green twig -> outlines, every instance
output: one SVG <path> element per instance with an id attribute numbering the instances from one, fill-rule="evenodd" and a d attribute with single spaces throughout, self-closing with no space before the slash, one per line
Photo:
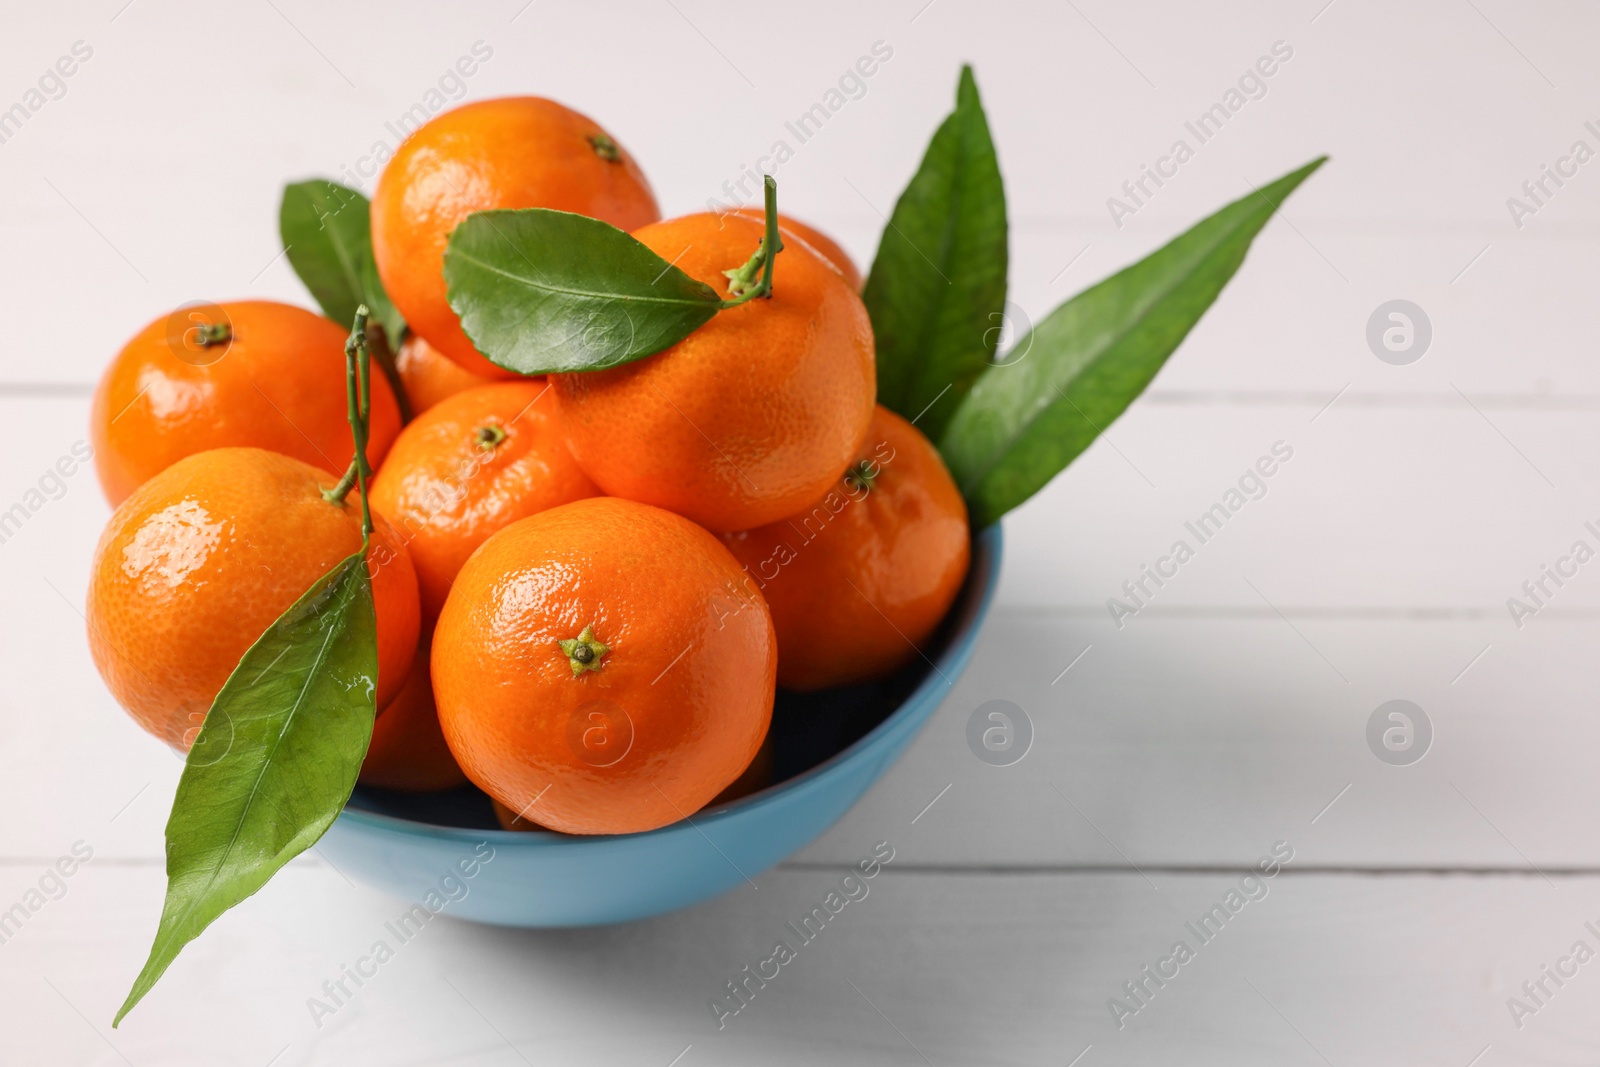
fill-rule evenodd
<path id="1" fill-rule="evenodd" d="M 721 309 L 729 309 L 756 298 L 765 298 L 771 296 L 776 255 L 784 249 L 779 235 L 777 205 L 777 189 L 774 177 L 766 175 L 764 181 L 766 231 L 760 246 L 747 262 L 741 267 L 723 272 L 729 279 L 729 291 L 733 298 L 721 301 Z M 759 270 L 760 281 L 754 281 Z"/>
<path id="2" fill-rule="evenodd" d="M 347 411 L 355 448 L 350 466 L 337 484 L 322 494 L 328 502 L 342 505 L 352 488 L 358 488 L 362 507 L 363 553 L 369 543 L 373 527 L 367 493 L 367 479 L 373 475 L 366 454 L 370 424 L 371 395 L 370 374 L 371 356 L 366 332 L 369 310 L 363 303 L 357 309 L 351 334 L 345 345 L 347 384 Z"/>

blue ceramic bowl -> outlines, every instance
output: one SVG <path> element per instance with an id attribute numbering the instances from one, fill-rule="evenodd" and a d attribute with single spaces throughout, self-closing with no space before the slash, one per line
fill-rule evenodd
<path id="1" fill-rule="evenodd" d="M 498 830 L 485 796 L 470 788 L 416 797 L 360 788 L 318 847 L 339 870 L 393 895 L 478 922 L 531 928 L 626 922 L 682 908 L 716 896 L 779 863 L 814 839 L 844 814 L 903 751 L 968 663 L 997 581 L 1003 541 L 998 525 L 976 535 L 969 578 L 937 637 L 924 649 L 936 667 L 923 658 L 884 683 L 804 695 L 781 693 L 773 722 L 775 784 L 754 794 L 697 813 L 685 821 L 640 834 L 595 837 Z"/>

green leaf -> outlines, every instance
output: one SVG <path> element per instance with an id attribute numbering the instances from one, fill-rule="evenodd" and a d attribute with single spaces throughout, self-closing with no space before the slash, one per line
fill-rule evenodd
<path id="1" fill-rule="evenodd" d="M 362 553 L 357 552 L 325 574 L 261 636 L 245 654 L 212 705 L 185 763 L 166 830 L 168 887 L 160 923 L 149 957 L 113 1023 L 114 1027 L 151 988 L 184 947 L 220 915 L 261 888 L 280 867 L 316 842 L 333 822 L 351 793 L 372 732 L 377 669 L 376 628 L 370 580 Z"/>
<path id="2" fill-rule="evenodd" d="M 723 303 L 716 291 L 663 260 L 634 237 L 602 221 L 571 213 L 538 208 L 479 212 L 467 217 L 452 233 L 443 262 L 448 299 L 476 347 L 499 366 L 528 375 L 602 369 L 645 357 L 671 346 L 714 316 Z"/>
<path id="3" fill-rule="evenodd" d="M 991 364 L 1004 321 L 1008 248 L 1004 188 L 988 126 L 970 66 L 962 69 L 955 108 L 935 133 L 916 174 L 900 198 L 886 227 L 863 294 L 877 340 L 878 402 L 913 420 L 935 441 L 978 376 Z"/>
<path id="4" fill-rule="evenodd" d="M 1237 270 L 1253 239 L 1284 199 L 1326 160 L 1324 156 L 1224 208 L 1152 254 L 1066 302 L 1044 319 L 1001 362 L 987 369 L 956 412 L 940 442 L 940 450 L 967 499 L 975 526 L 988 525 L 1038 491 L 1085 449 L 1141 393 Z"/>
<path id="5" fill-rule="evenodd" d="M 393 346 L 398 348 L 405 326 L 404 320 L 389 299 L 377 273 L 370 238 L 370 203 L 360 192 L 323 178 L 285 185 L 280 208 L 280 233 L 289 261 L 326 316 L 342 325 L 351 321 L 358 305 L 365 303 Z"/>

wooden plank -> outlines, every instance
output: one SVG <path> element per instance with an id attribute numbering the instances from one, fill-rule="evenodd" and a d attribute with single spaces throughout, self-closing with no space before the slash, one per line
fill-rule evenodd
<path id="1" fill-rule="evenodd" d="M 1094 621 L 1002 609 L 993 619 L 971 668 L 906 755 L 842 822 L 801 855 L 808 860 L 843 861 L 890 827 L 904 827 L 928 857 L 947 864 L 1012 865 L 1239 862 L 1262 836 L 1304 830 L 1308 855 L 1322 864 L 1528 868 L 1600 866 L 1600 853 L 1583 819 L 1600 801 L 1587 761 L 1594 745 L 1596 682 L 1569 665 L 1585 661 L 1598 632 L 1596 622 L 1567 621 L 1531 628 L 1514 641 L 1486 640 L 1485 624 L 1471 620 L 1376 618 L 1140 617 L 1119 634 Z M 108 856 L 157 857 L 178 768 L 176 759 L 126 721 L 82 662 L 52 703 L 7 687 L 14 737 L 3 749 L 0 797 L 19 817 L 6 837 L 7 854 L 42 856 L 81 836 Z M 1413 767 L 1385 766 L 1367 746 L 1366 723 L 1379 705 L 1395 698 L 1416 702 L 1434 724 L 1433 748 Z M 966 745 L 968 718 L 991 699 L 1021 706 L 1033 724 L 1034 745 L 1022 762 L 1002 769 L 980 763 Z"/>
<path id="2" fill-rule="evenodd" d="M 1511 619 L 1505 602 L 1583 538 L 1595 549 L 1600 541 L 1583 523 L 1600 520 L 1581 489 L 1596 457 L 1587 412 L 1473 405 L 1460 396 L 1436 407 L 1362 406 L 1234 406 L 1137 404 L 1046 490 L 1006 520 L 1009 553 L 1002 594 L 1007 604 L 1103 606 L 1113 595 L 1136 607 L 1122 583 L 1144 581 L 1141 599 L 1157 605 L 1216 604 L 1259 607 L 1263 601 L 1244 579 L 1283 605 L 1473 608 Z M 1551 608 L 1595 604 L 1600 585 L 1586 580 L 1579 575 L 1561 587 L 1545 582 Z M 1194 555 L 1187 563 L 1160 562 L 1181 540 Z M 1171 572 L 1163 586 L 1141 576 L 1143 566 Z M 1274 471 L 1269 477 L 1247 477 L 1253 469 Z M 1201 521 L 1218 504 L 1228 509 Z"/>
<path id="3" fill-rule="evenodd" d="M 306 302 L 276 243 L 275 208 L 283 180 L 321 173 L 373 185 L 350 168 L 404 131 L 395 123 L 478 41 L 494 54 L 450 92 L 470 99 L 525 91 L 551 93 L 600 118 L 645 162 L 668 215 L 702 210 L 785 140 L 794 154 L 777 169 L 789 210 L 838 233 L 865 265 L 883 221 L 949 101 L 960 62 L 975 62 L 994 121 L 1016 226 L 1012 292 L 1019 309 L 1036 318 L 1082 286 L 1138 257 L 1222 204 L 1322 151 L 1335 158 L 1262 238 L 1253 260 L 1171 373 L 1175 386 L 1337 388 L 1359 375 L 1439 386 L 1428 362 L 1402 373 L 1371 360 L 1362 340 L 1366 318 L 1380 302 L 1402 296 L 1426 307 L 1439 328 L 1436 357 L 1466 388 L 1599 390 L 1591 363 L 1564 358 L 1598 268 L 1590 247 L 1600 231 L 1600 184 L 1582 171 L 1519 229 L 1504 203 L 1569 148 L 1596 116 L 1553 95 L 1529 57 L 1561 84 L 1579 87 L 1594 76 L 1570 46 L 1596 18 L 1591 11 L 1545 17 L 1498 14 L 1522 52 L 1471 9 L 1431 4 L 1385 13 L 1352 5 L 1311 22 L 1265 4 L 1240 2 L 1189 14 L 1151 8 L 1030 10 L 1027 33 L 986 34 L 983 14 L 952 7 L 916 20 L 835 3 L 820 21 L 791 20 L 783 31 L 797 48 L 758 94 L 671 8 L 644 17 L 639 38 L 614 41 L 613 60 L 629 79 L 595 79 L 579 58 L 547 42 L 607 31 L 594 14 L 531 15 L 516 24 L 483 14 L 413 39 L 396 27 L 394 63 L 347 56 L 341 73 L 270 10 L 234 15 L 230 31 L 264 43 L 253 55 L 198 55 L 180 45 L 198 13 L 179 5 L 107 27 L 68 90 L 5 145 L 14 164 L 0 174 L 0 217 L 16 253 L 0 266 L 0 286 L 14 310 L 56 306 L 58 279 L 68 275 L 95 299 L 74 318 L 17 314 L 17 339 L 0 358 L 0 380 L 94 382 L 108 357 L 144 323 L 185 301 L 255 295 Z M 1204 146 L 1184 130 L 1279 39 L 1297 50 L 1268 86 Z M 819 132 L 803 141 L 789 128 L 879 39 L 895 52 Z M 1105 205 L 1182 136 L 1196 141 L 1197 156 L 1119 227 Z M 173 147 L 207 126 L 250 131 L 198 172 L 173 167 Z M 87 31 L 65 16 L 39 24 L 17 64 L 43 67 Z M 726 104 L 717 114 L 685 114 L 674 95 L 637 92 L 667 82 Z M 230 86 L 169 119 L 168 102 L 205 78 Z M 1501 116 L 1490 139 L 1459 137 L 1459 115 Z M 351 17 L 319 18 L 319 36 L 361 29 Z M 1397 152 L 1431 165 L 1396 174 Z M 1399 108 L 1409 117 L 1402 147 L 1390 118 Z M 723 26 L 725 50 L 754 30 Z M 1122 56 L 1095 27 L 1114 38 L 1127 32 Z M 103 180 L 105 159 L 117 159 L 115 182 Z M 1113 92 L 1118 107 L 1086 106 Z M 686 71 L 685 49 L 707 60 Z"/>
<path id="4" fill-rule="evenodd" d="M 1526 870 L 1600 864 L 1585 815 L 1600 805 L 1600 789 L 1588 769 L 1600 681 L 1577 669 L 1598 635 L 1593 620 L 1544 624 L 1504 641 L 1484 621 L 1429 618 L 1246 615 L 1140 616 L 1118 633 L 1102 620 L 1002 608 L 991 621 L 970 668 L 913 746 L 844 821 L 801 855 L 840 862 L 890 827 L 906 826 L 937 795 L 939 801 L 906 832 L 930 862 L 1026 866 L 1245 863 L 1261 839 L 1289 837 L 1301 845 L 1307 862 L 1340 866 L 1475 866 Z M 1033 724 L 1033 746 L 1018 764 L 996 768 L 978 760 L 966 742 L 969 718 L 994 699 L 1015 703 Z M 1381 704 L 1398 698 L 1415 702 L 1433 725 L 1426 757 L 1408 767 L 1385 764 L 1368 745 L 1367 723 Z"/>
<path id="5" fill-rule="evenodd" d="M 1498 610 L 1585 535 L 1584 522 L 1600 520 L 1579 491 L 1598 458 L 1587 406 L 1520 404 L 1515 397 L 1452 393 L 1419 396 L 1355 392 L 1307 394 L 1236 405 L 1224 394 L 1194 396 L 1169 392 L 1139 403 L 1046 491 L 1007 520 L 1009 557 L 1003 599 L 1015 603 L 1101 605 L 1183 539 L 1196 554 L 1151 602 L 1256 604 L 1242 573 L 1286 603 L 1491 608 Z M 6 506 L 22 500 L 56 461 L 86 437 L 87 397 L 0 396 L 7 422 L 0 436 L 15 451 L 0 484 Z M 65 503 L 50 502 L 0 557 L 26 555 L 79 567 L 106 513 L 88 471 L 77 474 Z M 1555 606 L 1595 605 L 1600 588 L 1579 578 L 1549 598 Z M 1189 528 L 1219 502 L 1235 509 L 1224 524 L 1215 519 L 1201 529 L 1205 543 Z M 1275 472 L 1232 497 L 1228 496 L 1258 463 Z"/>
<path id="6" fill-rule="evenodd" d="M 346 886 L 330 868 L 299 863 L 191 945 L 148 999 L 114 1032 L 106 1025 L 144 955 L 162 890 L 158 869 L 89 863 L 68 880 L 67 895 L 43 906 L 0 951 L 0 994 L 10 1007 L 0 1046 L 6 1062 L 187 1064 L 509 1064 L 518 1062 L 704 1064 L 780 1063 L 1029 1064 L 1195 1064 L 1466 1063 L 1489 1048 L 1481 1063 L 1589 1064 L 1600 1051 L 1592 1024 L 1600 999 L 1591 960 L 1516 1028 L 1506 1002 L 1583 940 L 1593 949 L 1597 878 L 1479 877 L 1380 877 L 1295 873 L 1300 853 L 1275 878 L 1247 882 L 1227 923 L 1212 919 L 1204 942 L 1189 928 L 1240 888 L 1242 872 L 1007 875 L 909 871 L 918 850 L 910 843 L 807 943 L 789 929 L 841 886 L 842 869 L 787 869 L 684 913 L 615 928 L 516 932 L 434 918 L 402 944 L 388 927 L 406 905 Z M 715 1014 L 710 1003 L 771 954 L 781 938 L 795 953 L 736 1015 Z M 1141 1006 L 1123 990 L 1148 966 L 1177 972 Z M 321 986 L 359 963 L 369 977 L 337 1006 Z M 9 866 L 0 872 L 2 899 L 13 900 L 38 874 Z M 1158 963 L 1182 939 L 1194 952 L 1187 964 Z M 1140 1008 L 1119 1029 L 1110 999 Z M 385 963 L 361 962 L 381 939 L 393 952 Z M 312 997 L 333 1008 L 313 1019 Z"/>

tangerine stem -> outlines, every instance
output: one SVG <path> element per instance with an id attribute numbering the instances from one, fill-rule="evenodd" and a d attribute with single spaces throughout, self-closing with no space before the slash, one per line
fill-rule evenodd
<path id="1" fill-rule="evenodd" d="M 366 454 L 371 418 L 370 348 L 366 336 L 366 307 L 362 304 L 358 309 L 353 341 L 357 351 L 350 353 L 351 344 L 347 342 L 347 360 L 356 360 L 359 380 L 359 408 L 357 420 L 352 423 L 355 451 L 353 463 L 357 468 L 357 478 L 362 509 L 363 554 L 368 547 L 373 528 L 368 497 L 367 481 L 373 474 Z"/>
<path id="2" fill-rule="evenodd" d="M 195 327 L 198 344 L 203 348 L 229 342 L 233 339 L 231 325 L 227 323 L 209 323 Z"/>
<path id="3" fill-rule="evenodd" d="M 735 297 L 721 302 L 721 309 L 733 308 L 752 299 L 771 297 L 776 256 L 783 248 L 778 226 L 776 179 L 767 174 L 764 178 L 765 218 L 766 230 L 760 246 L 745 264 L 734 270 L 723 272 L 730 280 L 730 291 Z M 750 287 L 750 282 L 759 269 L 761 276 L 759 282 Z"/>
<path id="4" fill-rule="evenodd" d="M 347 381 L 347 416 L 352 430 L 354 453 L 350 466 L 337 484 L 322 494 L 328 502 L 342 505 L 352 488 L 358 488 L 362 507 L 363 553 L 368 546 L 373 527 L 366 484 L 372 473 L 366 454 L 370 424 L 371 393 L 370 380 L 370 350 L 366 334 L 369 309 L 362 303 L 355 314 L 352 332 L 345 345 Z"/>

